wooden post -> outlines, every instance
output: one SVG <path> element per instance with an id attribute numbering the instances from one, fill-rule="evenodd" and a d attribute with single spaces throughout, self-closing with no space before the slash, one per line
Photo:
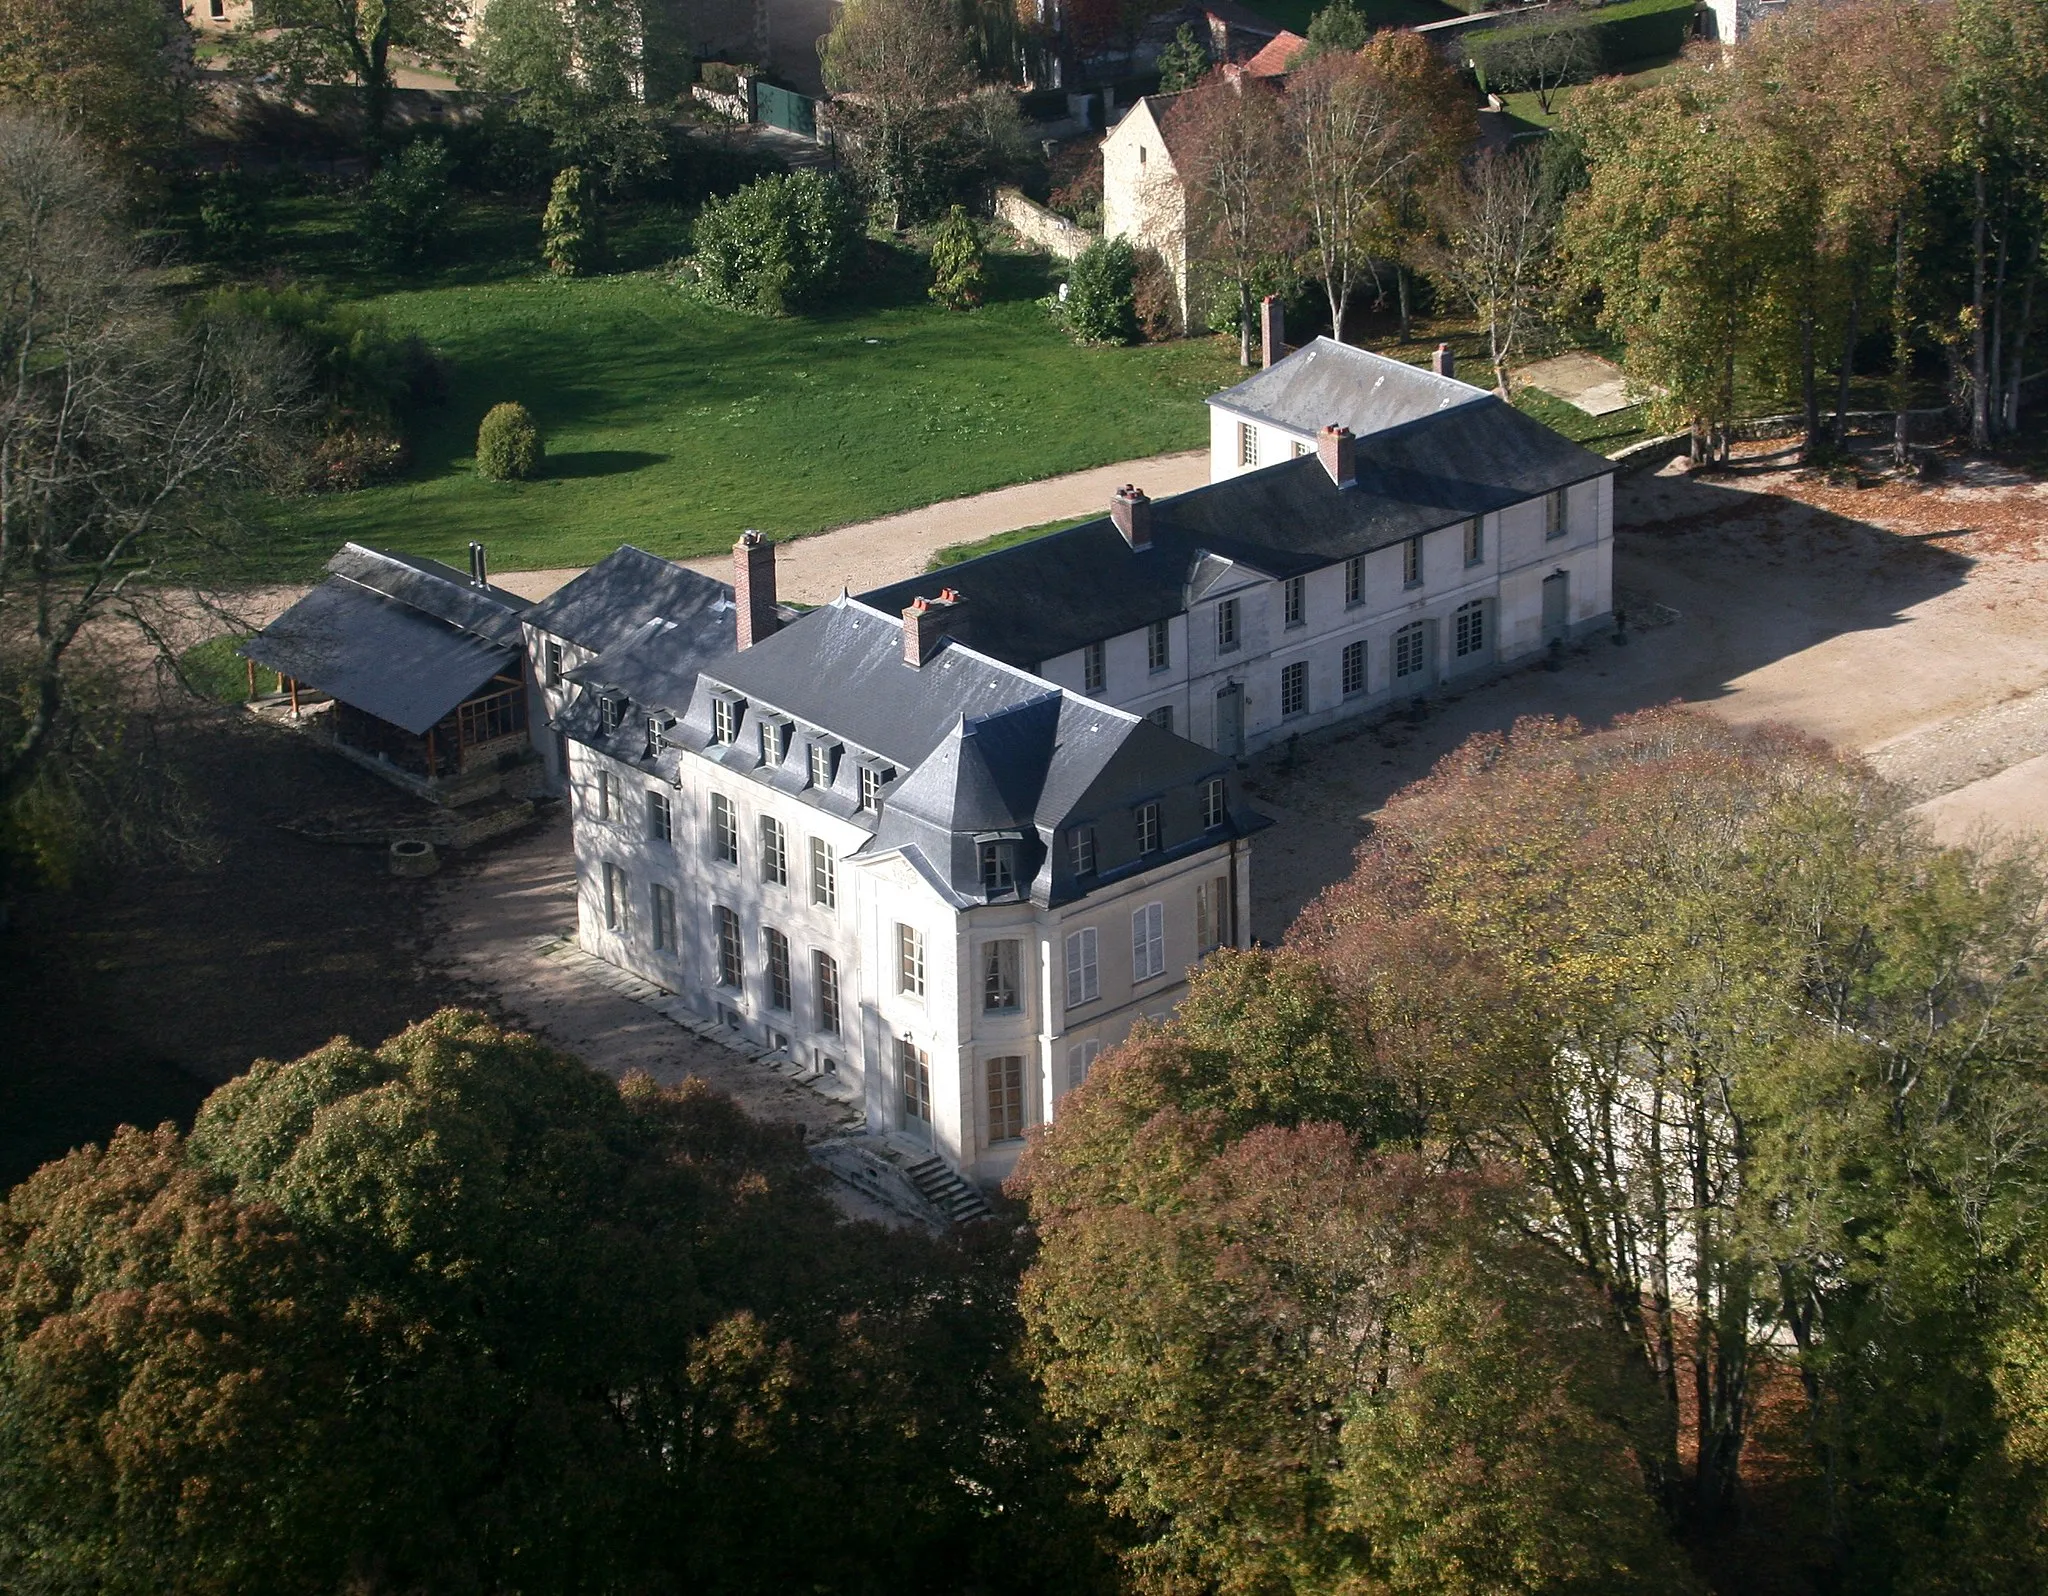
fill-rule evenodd
<path id="1" fill-rule="evenodd" d="M 290 710 L 295 719 L 299 714 L 298 691 L 298 683 L 296 678 L 289 678 Z"/>
<path id="2" fill-rule="evenodd" d="M 247 698 L 252 701 L 256 695 L 255 680 L 256 665 L 253 659 L 246 659 L 245 664 L 247 668 Z"/>

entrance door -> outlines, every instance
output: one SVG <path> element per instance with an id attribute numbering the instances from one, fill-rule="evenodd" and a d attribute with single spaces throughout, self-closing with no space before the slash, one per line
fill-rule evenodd
<path id="1" fill-rule="evenodd" d="M 932 1090 L 928 1054 L 916 1047 L 910 1040 L 898 1038 L 897 1045 L 902 1094 L 902 1132 L 928 1146 L 932 1138 Z"/>
<path id="2" fill-rule="evenodd" d="M 1569 573 L 1558 571 L 1544 579 L 1542 587 L 1542 616 L 1543 636 L 1545 643 L 1565 637 L 1568 626 L 1569 600 Z"/>
<path id="3" fill-rule="evenodd" d="M 1242 757 L 1244 740 L 1243 719 L 1243 684 L 1232 682 L 1218 691 L 1216 701 L 1216 750 L 1232 757 Z"/>
<path id="4" fill-rule="evenodd" d="M 1436 658 L 1436 639 L 1434 622 L 1425 620 L 1411 623 L 1395 632 L 1392 642 L 1392 676 L 1396 692 L 1418 693 L 1426 690 L 1435 680 Z"/>

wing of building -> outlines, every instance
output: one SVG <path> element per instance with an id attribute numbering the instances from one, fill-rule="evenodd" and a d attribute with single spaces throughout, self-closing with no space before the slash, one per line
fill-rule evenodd
<path id="1" fill-rule="evenodd" d="M 975 616 L 945 596 L 896 615 L 844 598 L 706 660 L 701 631 L 657 615 L 565 676 L 576 691 L 556 720 L 568 744 L 583 947 L 687 998 L 709 1019 L 857 1085 L 871 1124 L 928 1145 L 978 1180 L 1006 1175 L 1026 1133 L 1140 1017 L 1167 1015 L 1204 952 L 1242 941 L 1249 882 L 1248 835 L 1264 823 L 1246 807 L 1231 761 L 1139 718 L 1043 680 L 970 646 Z"/>
<path id="2" fill-rule="evenodd" d="M 974 615 L 974 646 L 1002 661 L 1132 712 L 1231 756 L 1525 661 L 1602 623 L 1612 611 L 1612 465 L 1482 389 L 1321 338 L 1212 400 L 1212 483 L 1156 502 L 1136 486 L 1119 493 L 1104 518 L 863 594 L 863 601 L 890 614 L 946 584 L 963 594 Z"/>

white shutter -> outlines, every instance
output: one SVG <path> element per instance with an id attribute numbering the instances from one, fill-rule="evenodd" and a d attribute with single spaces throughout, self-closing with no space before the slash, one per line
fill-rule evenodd
<path id="1" fill-rule="evenodd" d="M 1065 939 L 1066 961 L 1066 1002 L 1068 1007 L 1077 1007 L 1099 997 L 1099 979 L 1097 953 L 1097 931 L 1090 926 L 1071 934 Z"/>

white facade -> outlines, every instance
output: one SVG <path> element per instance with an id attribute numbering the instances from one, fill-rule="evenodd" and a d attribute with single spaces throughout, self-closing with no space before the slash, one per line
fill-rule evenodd
<path id="1" fill-rule="evenodd" d="M 1570 638 L 1612 610 L 1613 477 L 1605 475 L 1564 489 L 1545 495 L 1478 518 L 1476 545 L 1473 523 L 1464 522 L 1296 576 L 1298 598 L 1289 601 L 1290 580 L 1216 558 L 1191 588 L 1189 607 L 1165 623 L 1166 663 L 1158 668 L 1153 627 L 1108 638 L 1100 647 L 1100 683 L 1090 681 L 1089 647 L 1044 662 L 1045 678 L 1141 715 L 1170 712 L 1169 729 L 1220 752 L 1249 752 L 1373 709 L 1405 702 L 1436 687 L 1541 654 L 1554 638 Z"/>
<path id="2" fill-rule="evenodd" d="M 1169 151 L 1155 109 L 1155 100 L 1141 98 L 1105 137 L 1101 147 L 1103 166 L 1103 238 L 1128 237 L 1134 245 L 1156 251 L 1175 282 L 1184 327 L 1189 319 L 1184 187 Z"/>

